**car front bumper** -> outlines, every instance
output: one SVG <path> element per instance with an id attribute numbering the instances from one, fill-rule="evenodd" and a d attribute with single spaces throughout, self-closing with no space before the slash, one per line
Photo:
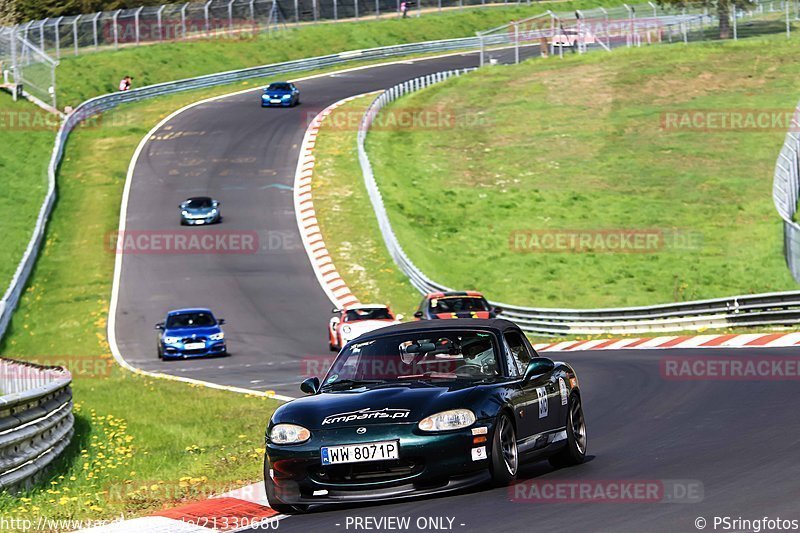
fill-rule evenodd
<path id="1" fill-rule="evenodd" d="M 195 349 L 189 350 L 185 348 L 183 344 L 164 344 L 162 341 L 162 357 L 166 359 L 175 358 L 175 359 L 182 358 L 186 359 L 191 358 L 203 357 L 220 355 L 224 355 L 227 351 L 226 343 L 223 339 L 219 341 L 206 341 L 204 349 Z"/>
<path id="2" fill-rule="evenodd" d="M 289 107 L 294 103 L 294 99 L 290 98 L 283 100 L 283 98 L 280 102 L 274 103 L 268 99 L 262 99 L 261 104 L 262 107 Z"/>
<path id="3" fill-rule="evenodd" d="M 213 215 L 208 217 L 200 218 L 188 218 L 184 216 L 181 217 L 183 224 L 190 225 L 205 225 L 212 224 L 218 221 L 220 215 Z"/>
<path id="4" fill-rule="evenodd" d="M 484 420 L 467 429 L 431 434 L 419 431 L 414 423 L 404 424 L 366 425 L 367 431 L 362 436 L 356 433 L 357 426 L 328 430 L 313 431 L 310 441 L 297 445 L 278 445 L 268 442 L 266 446 L 265 481 L 272 486 L 275 497 L 284 503 L 302 505 L 340 503 L 358 501 L 377 501 L 393 498 L 413 497 L 457 490 L 482 483 L 489 479 L 490 436 L 493 430 L 492 423 Z M 320 447 L 374 442 L 399 440 L 399 456 L 398 460 L 352 463 L 322 466 Z M 487 427 L 486 442 L 475 444 L 476 436 L 471 433 L 474 427 Z M 472 449 L 484 447 L 483 459 L 474 460 Z"/>

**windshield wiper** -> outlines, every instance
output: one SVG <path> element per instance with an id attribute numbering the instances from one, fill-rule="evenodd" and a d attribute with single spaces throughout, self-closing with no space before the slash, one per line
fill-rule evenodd
<path id="1" fill-rule="evenodd" d="M 355 386 L 359 386 L 363 385 L 384 383 L 386 380 L 374 379 L 343 379 L 330 383 L 324 384 L 320 389 L 331 388 L 342 386 L 347 386 L 351 388 Z"/>

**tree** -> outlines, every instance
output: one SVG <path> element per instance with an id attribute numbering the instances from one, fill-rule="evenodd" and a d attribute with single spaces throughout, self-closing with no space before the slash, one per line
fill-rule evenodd
<path id="1" fill-rule="evenodd" d="M 0 26 L 7 26 L 15 24 L 17 21 L 17 16 L 15 0 L 0 0 Z"/>
<path id="2" fill-rule="evenodd" d="M 727 39 L 731 38 L 730 14 L 733 6 L 740 7 L 748 7 L 756 4 L 756 0 L 702 0 L 699 2 L 694 2 L 690 3 L 685 0 L 658 0 L 659 4 L 663 6 L 672 6 L 682 8 L 693 6 L 700 6 L 707 9 L 711 12 L 715 11 L 719 22 L 719 39 Z"/>

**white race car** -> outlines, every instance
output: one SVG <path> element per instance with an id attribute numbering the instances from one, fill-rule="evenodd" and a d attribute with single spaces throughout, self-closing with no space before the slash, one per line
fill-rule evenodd
<path id="1" fill-rule="evenodd" d="M 398 323 L 402 320 L 403 315 L 394 315 L 388 306 L 375 304 L 358 304 L 342 309 L 333 309 L 334 316 L 330 319 L 328 330 L 330 351 L 338 351 L 351 340 L 365 333 Z"/>

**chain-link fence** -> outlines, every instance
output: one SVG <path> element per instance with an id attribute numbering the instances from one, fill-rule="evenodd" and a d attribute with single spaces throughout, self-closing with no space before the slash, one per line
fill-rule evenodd
<path id="1" fill-rule="evenodd" d="M 223 36 L 251 35 L 257 33 L 266 33 L 294 25 L 324 21 L 352 20 L 390 16 L 401 16 L 401 0 L 207 0 L 207 1 L 144 7 L 32 21 L 17 25 L 13 29 L 39 48 L 57 59 L 66 54 L 77 55 L 89 51 L 167 41 L 176 41 Z M 504 4 L 522 4 L 523 0 L 505 0 L 493 3 L 486 0 L 405 0 L 408 16 L 451 8 Z M 531 0 L 524 0 L 529 6 Z"/>
<path id="2" fill-rule="evenodd" d="M 589 10 L 577 10 L 571 14 L 549 12 L 545 14 L 511 22 L 477 34 L 482 41 L 481 64 L 496 63 L 506 45 L 514 45 L 516 59 L 535 52 L 543 56 L 570 53 L 583 53 L 591 49 L 611 49 L 617 47 L 633 47 L 664 42 L 687 42 L 723 39 L 736 39 L 769 34 L 784 33 L 790 38 L 794 22 L 800 20 L 800 1 L 767 0 L 744 8 L 731 4 L 727 11 L 710 10 L 703 4 L 691 4 L 681 7 L 659 5 L 651 2 L 634 6 L 625 4 L 616 8 L 597 8 Z"/>
<path id="3" fill-rule="evenodd" d="M 12 28 L 0 28 L 0 74 L 2 74 L 2 85 L 12 92 L 15 99 L 22 96 L 29 98 L 44 106 L 50 106 L 55 110 L 57 106 L 55 88 L 55 70 L 58 63 Z"/>

